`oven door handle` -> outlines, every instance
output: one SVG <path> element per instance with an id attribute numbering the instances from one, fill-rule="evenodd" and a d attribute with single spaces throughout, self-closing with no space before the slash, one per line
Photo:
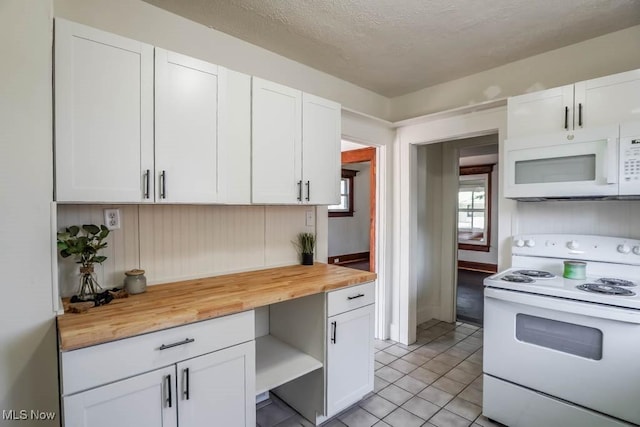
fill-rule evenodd
<path id="1" fill-rule="evenodd" d="M 490 298 L 555 311 L 580 315 L 588 317 L 597 318 L 626 323 L 636 324 L 640 324 L 640 310 L 627 309 L 614 307 L 605 307 L 598 304 L 581 302 L 515 291 L 504 290 L 486 287 L 484 291 L 485 298 Z"/>

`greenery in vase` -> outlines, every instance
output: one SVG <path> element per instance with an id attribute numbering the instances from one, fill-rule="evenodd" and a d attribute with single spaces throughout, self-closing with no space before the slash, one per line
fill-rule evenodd
<path id="1" fill-rule="evenodd" d="M 297 240 L 298 241 L 294 242 L 298 250 L 302 254 L 313 254 L 315 248 L 316 238 L 315 234 L 311 233 L 299 233 L 297 236 Z"/>
<path id="2" fill-rule="evenodd" d="M 110 231 L 103 225 L 86 224 L 81 227 L 75 226 L 68 227 L 63 231 L 57 233 L 57 246 L 63 259 L 74 256 L 77 263 L 81 265 L 80 289 L 78 297 L 82 299 L 92 298 L 101 288 L 93 276 L 93 265 L 97 263 L 101 264 L 108 258 L 97 253 L 108 246 L 105 240 Z"/>

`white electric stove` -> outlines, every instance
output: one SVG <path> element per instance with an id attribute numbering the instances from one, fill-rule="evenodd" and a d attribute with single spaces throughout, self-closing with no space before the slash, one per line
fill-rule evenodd
<path id="1" fill-rule="evenodd" d="M 640 360 L 640 240 L 598 236 L 545 234 L 516 236 L 512 240 L 512 268 L 485 279 L 484 350 L 484 383 L 483 414 L 507 425 L 521 427 L 546 425 L 590 427 L 640 425 L 640 370 L 637 365 Z M 586 278 L 578 280 L 563 278 L 564 262 L 568 260 L 586 262 Z"/>

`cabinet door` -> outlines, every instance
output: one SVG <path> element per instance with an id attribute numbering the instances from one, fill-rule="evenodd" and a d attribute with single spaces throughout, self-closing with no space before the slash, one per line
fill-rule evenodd
<path id="1" fill-rule="evenodd" d="M 64 427 L 173 427 L 177 426 L 177 408 L 175 366 L 172 366 L 143 374 L 63 398 L 64 420 Z"/>
<path id="2" fill-rule="evenodd" d="M 508 126 L 507 133 L 509 138 L 548 133 L 555 133 L 573 129 L 574 118 L 573 111 L 573 84 L 560 87 L 527 94 L 508 98 Z"/>
<path id="3" fill-rule="evenodd" d="M 182 362 L 177 365 L 179 378 L 178 392 L 179 396 L 179 427 L 234 426 L 255 426 L 255 343 L 252 341 Z"/>
<path id="4" fill-rule="evenodd" d="M 187 203 L 208 203 L 217 201 L 218 179 L 218 161 L 217 157 L 218 135 L 218 89 L 223 69 L 215 65 L 156 47 L 155 60 L 156 92 L 155 103 L 156 108 L 155 123 L 155 170 L 158 187 L 156 201 Z"/>
<path id="5" fill-rule="evenodd" d="M 227 69 L 226 74 L 226 85 L 219 85 L 219 120 L 218 127 L 219 131 L 218 152 L 218 202 L 233 204 L 251 204 L 251 76 Z"/>
<path id="6" fill-rule="evenodd" d="M 368 393 L 374 390 L 374 304 L 367 306 L 328 318 L 327 335 L 327 416 L 330 417 L 352 404 L 363 398 Z"/>
<path id="7" fill-rule="evenodd" d="M 302 93 L 298 90 L 253 77 L 252 106 L 252 203 L 298 203 L 301 199 L 302 188 L 301 165 L 301 130 L 302 118 L 301 107 Z"/>
<path id="8" fill-rule="evenodd" d="M 145 198 L 147 170 L 153 174 L 153 46 L 61 19 L 56 19 L 55 26 L 55 149 L 56 201 L 103 202 L 141 202 L 149 200 Z M 153 191 L 151 187 L 148 194 L 152 198 Z"/>
<path id="9" fill-rule="evenodd" d="M 626 72 L 576 83 L 575 88 L 575 97 L 576 111 L 575 128 L 604 126 L 632 121 L 640 121 L 640 70 Z"/>
<path id="10" fill-rule="evenodd" d="M 341 109 L 340 104 L 304 93 L 302 100 L 303 121 L 302 172 L 304 183 L 303 202 L 311 204 L 338 204 L 340 197 L 341 160 L 340 155 L 341 125 Z"/>

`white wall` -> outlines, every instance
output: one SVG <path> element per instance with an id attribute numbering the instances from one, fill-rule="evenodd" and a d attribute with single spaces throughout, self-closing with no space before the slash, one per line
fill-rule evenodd
<path id="1" fill-rule="evenodd" d="M 54 0 L 55 16 L 64 18 L 208 61 L 238 71 L 263 78 L 339 102 L 349 108 L 379 117 L 387 117 L 389 113 L 389 99 L 375 93 L 231 36 L 161 9 L 139 0 Z"/>
<path id="2" fill-rule="evenodd" d="M 103 253 L 108 257 L 105 263 L 97 268 L 98 282 L 105 287 L 122 286 L 125 271 L 134 268 L 144 269 L 149 285 L 277 266 L 296 264 L 299 260 L 293 242 L 298 232 L 315 232 L 315 226 L 305 226 L 306 211 L 313 211 L 314 207 L 296 206 L 207 206 L 175 205 L 122 205 L 118 206 L 82 205 L 58 205 L 58 229 L 68 226 L 103 222 L 103 208 L 116 207 L 121 210 L 122 229 L 113 230 L 107 239 L 108 246 Z M 65 259 L 59 258 L 59 286 L 62 296 L 70 296 L 78 290 L 78 268 L 71 258 Z"/>
<path id="3" fill-rule="evenodd" d="M 0 253 L 0 270 L 2 274 L 2 301 L 0 314 L 0 410 L 25 410 L 58 411 L 56 340 L 52 306 L 51 277 L 51 248 L 50 203 L 52 199 L 52 106 L 51 90 L 52 6 L 50 1 L 38 0 L 3 0 L 0 4 L 0 133 L 0 237 L 3 247 Z M 58 413 L 55 422 L 14 421 L 0 421 L 1 426 L 58 425 Z"/>
<path id="4" fill-rule="evenodd" d="M 417 217 L 415 234 L 419 236 L 416 242 L 415 262 L 416 268 L 417 296 L 417 323 L 419 324 L 432 318 L 441 318 L 442 243 L 443 237 L 442 216 L 443 212 L 441 204 L 443 196 L 443 143 L 418 146 L 416 151 L 417 157 L 417 188 L 416 201 Z"/>
<path id="5" fill-rule="evenodd" d="M 328 238 L 329 256 L 334 256 L 365 252 L 369 252 L 370 248 L 370 238 L 369 234 L 370 216 L 369 202 L 370 200 L 370 166 L 365 163 L 361 164 L 347 164 L 342 166 L 343 168 L 359 171 L 354 179 L 354 215 L 351 217 L 329 217 L 329 234 Z"/>
<path id="6" fill-rule="evenodd" d="M 640 25 L 534 56 L 462 78 L 430 87 L 391 99 L 391 120 L 399 120 L 451 109 L 563 85 L 625 71 L 640 68 Z"/>

